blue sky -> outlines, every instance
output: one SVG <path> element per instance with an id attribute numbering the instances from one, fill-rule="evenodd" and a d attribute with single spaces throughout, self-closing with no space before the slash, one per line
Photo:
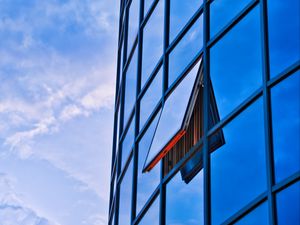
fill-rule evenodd
<path id="1" fill-rule="evenodd" d="M 112 135 L 116 65 L 119 0 L 50 0 L 46 1 L 30 0 L 0 0 L 0 159 L 0 217 L 1 225 L 13 224 L 30 225 L 103 225 L 107 223 Z"/>

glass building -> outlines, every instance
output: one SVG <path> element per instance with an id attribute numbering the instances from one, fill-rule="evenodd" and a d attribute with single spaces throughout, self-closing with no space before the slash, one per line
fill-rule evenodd
<path id="1" fill-rule="evenodd" d="M 241 224 L 262 225 L 267 224 L 300 225 L 300 37 L 300 0 L 292 0 L 122 0 L 120 8 L 117 78 L 116 87 L 109 215 L 109 224 L 114 225 L 140 224 L 145 225 L 196 225 Z"/>

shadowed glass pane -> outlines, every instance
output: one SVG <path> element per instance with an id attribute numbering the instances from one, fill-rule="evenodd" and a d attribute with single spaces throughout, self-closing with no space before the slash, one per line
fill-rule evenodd
<path id="1" fill-rule="evenodd" d="M 211 49 L 210 66 L 210 75 L 221 119 L 223 118 L 248 97 L 262 85 L 262 67 L 261 44 L 259 9 L 257 6 L 253 11 L 230 31 Z"/>
<path id="2" fill-rule="evenodd" d="M 145 26 L 143 34 L 143 43 L 142 64 L 142 68 L 141 87 L 143 87 L 145 83 L 154 69 L 159 60 L 163 53 L 163 38 L 164 22 L 163 24 L 164 18 L 164 1 L 160 0 L 156 6 L 147 23 Z"/>
<path id="3" fill-rule="evenodd" d="M 274 159 L 275 163 L 275 177 L 277 182 L 281 181 L 296 172 L 300 171 L 300 139 L 299 141 L 300 133 L 300 71 L 297 72 L 281 82 L 271 89 L 272 112 L 273 132 Z"/>
<path id="4" fill-rule="evenodd" d="M 154 168 L 148 173 L 142 173 L 143 168 L 152 139 L 158 122 L 161 111 L 162 110 L 160 110 L 152 122 L 143 136 L 139 143 L 138 164 L 138 170 L 137 193 L 137 213 L 140 211 L 155 189 L 158 185 L 160 180 L 160 166 L 158 165 Z"/>
<path id="5" fill-rule="evenodd" d="M 140 222 L 139 225 L 159 225 L 159 195 L 154 202 L 150 207 Z"/>
<path id="6" fill-rule="evenodd" d="M 132 189 L 132 161 L 127 169 L 126 173 L 122 180 L 120 187 L 120 191 L 119 210 L 119 225 L 126 225 L 130 224 L 131 212 L 131 207 Z"/>
<path id="7" fill-rule="evenodd" d="M 148 118 L 151 114 L 162 96 L 162 69 L 160 69 L 158 73 L 156 75 L 154 79 L 148 88 L 141 100 L 140 107 L 140 128 L 144 128 L 143 127 Z"/>
<path id="8" fill-rule="evenodd" d="M 122 143 L 122 165 L 121 163 L 122 169 L 125 164 L 125 163 L 128 158 L 130 152 L 133 146 L 134 142 L 134 135 L 135 121 L 133 116 L 133 120 L 132 118 L 131 123 L 129 129 L 128 129 L 125 137 Z"/>
<path id="9" fill-rule="evenodd" d="M 235 213 L 260 194 L 266 190 L 266 176 L 265 153 L 263 104 L 260 98 L 231 122 L 223 128 L 224 138 L 225 144 L 220 148 L 214 151 L 211 156 L 211 193 L 212 215 L 212 224 L 220 224 Z"/>
<path id="10" fill-rule="evenodd" d="M 256 208 L 237 222 L 233 224 L 237 225 L 253 225 L 257 224 L 262 225 L 267 225 L 269 224 L 268 205 L 266 202 Z"/>
<path id="11" fill-rule="evenodd" d="M 139 20 L 139 4 L 140 0 L 132 0 L 129 10 L 128 29 L 128 35 L 127 56 L 130 53 L 133 45 L 133 43 L 136 37 L 138 32 Z"/>
<path id="12" fill-rule="evenodd" d="M 203 45 L 203 17 L 201 16 L 193 25 L 190 29 L 185 35 L 182 39 L 175 47 L 172 51 L 169 56 L 169 79 L 168 77 L 169 86 L 173 85 L 172 84 L 189 64 L 193 59 L 200 51 Z"/>
<path id="13" fill-rule="evenodd" d="M 135 50 L 135 52 L 132 58 L 129 66 L 126 73 L 125 93 L 124 106 L 124 125 L 126 125 L 128 119 L 131 112 L 132 112 L 135 101 L 136 92 L 136 88 L 137 68 L 137 50 Z"/>
<path id="14" fill-rule="evenodd" d="M 292 185 L 284 190 L 279 192 L 276 197 L 277 215 L 278 225 L 299 225 L 300 223 L 300 183 L 298 180 L 298 182 Z"/>
<path id="15" fill-rule="evenodd" d="M 192 91 L 197 76 L 198 68 L 199 70 L 200 61 L 191 71 L 181 82 L 171 94 L 167 99 L 163 107 L 163 111 L 162 111 L 160 120 L 149 151 L 145 165 L 148 165 L 160 152 L 165 146 L 176 134 L 181 128 L 183 121 L 184 117 Z"/>
<path id="16" fill-rule="evenodd" d="M 204 224 L 204 205 L 203 182 L 203 170 L 196 175 L 190 183 L 186 184 L 182 179 L 180 173 L 177 173 L 173 179 L 167 184 L 166 189 L 166 224 L 175 224 L 196 225 L 200 225 Z"/>
<path id="17" fill-rule="evenodd" d="M 252 1 L 250 0 L 216 0 L 211 3 L 210 8 L 210 37 L 212 37 L 215 35 L 231 21 L 236 16 Z"/>
<path id="18" fill-rule="evenodd" d="M 270 68 L 271 76 L 275 76 L 294 63 L 300 59 L 300 0 L 288 0 L 284 1 L 280 0 L 268 0 L 268 11 L 269 33 L 269 39 L 270 61 Z"/>
<path id="19" fill-rule="evenodd" d="M 184 0 L 186 1 L 178 0 L 171 0 L 170 3 L 170 44 L 172 41 L 178 34 L 186 24 L 189 20 L 199 8 L 202 4 L 203 0 Z"/>

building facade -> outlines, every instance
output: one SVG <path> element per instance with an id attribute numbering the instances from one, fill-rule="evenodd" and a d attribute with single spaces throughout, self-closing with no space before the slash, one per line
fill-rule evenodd
<path id="1" fill-rule="evenodd" d="M 247 224 L 260 225 L 269 224 L 300 225 L 300 57 L 300 0 L 244 0 L 240 1 L 220 0 L 122 0 L 120 8 L 118 56 L 111 179 L 111 187 L 109 211 L 109 224 L 116 225 L 142 224 L 146 225 Z"/>

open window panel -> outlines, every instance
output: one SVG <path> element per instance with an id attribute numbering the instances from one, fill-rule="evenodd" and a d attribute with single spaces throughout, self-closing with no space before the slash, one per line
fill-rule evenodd
<path id="1" fill-rule="evenodd" d="M 193 112 L 197 97 L 199 94 L 202 80 L 203 76 L 202 67 L 202 60 L 200 59 L 181 81 L 174 90 L 168 97 L 164 103 L 158 123 L 144 164 L 143 172 L 150 171 L 176 144 L 185 134 L 188 128 Z"/>

